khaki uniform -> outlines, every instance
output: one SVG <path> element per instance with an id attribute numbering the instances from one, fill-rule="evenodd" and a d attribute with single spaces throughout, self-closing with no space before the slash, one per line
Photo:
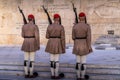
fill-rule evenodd
<path id="1" fill-rule="evenodd" d="M 76 56 L 76 65 L 77 77 L 80 78 L 85 78 L 86 68 L 86 64 L 85 66 L 86 62 L 86 55 L 90 53 L 92 51 L 91 44 L 91 30 L 89 25 L 84 23 L 85 22 L 81 22 L 77 24 L 73 27 L 72 32 L 72 38 L 74 41 L 73 54 L 77 55 Z"/>
<path id="2" fill-rule="evenodd" d="M 65 53 L 65 34 L 64 27 L 58 24 L 52 23 L 54 24 L 49 25 L 47 29 L 46 36 L 47 39 L 49 39 L 46 47 L 45 51 L 50 53 L 53 54 L 58 54 Z"/>
<path id="3" fill-rule="evenodd" d="M 39 38 L 39 31 L 38 27 L 34 24 L 32 23 L 34 22 L 29 22 L 29 23 L 24 25 L 22 28 L 22 36 L 24 39 L 21 50 L 25 52 L 24 55 L 24 65 L 25 75 L 28 75 L 32 76 L 33 74 L 34 64 L 35 52 L 40 49 L 40 48 L 39 44 L 40 46 Z"/>
<path id="4" fill-rule="evenodd" d="M 29 23 L 25 25 L 22 27 L 22 36 L 24 39 L 21 50 L 27 52 L 34 52 L 40 49 L 40 48 L 39 44 L 40 46 L 39 38 L 39 31 L 38 27 L 34 24 L 33 23 Z M 26 38 L 28 37 L 34 37 L 32 38 Z"/>
<path id="5" fill-rule="evenodd" d="M 56 76 L 56 77 L 60 75 L 58 74 L 59 68 L 59 60 L 60 54 L 65 53 L 65 34 L 64 27 L 61 25 L 53 23 L 54 24 L 49 25 L 47 29 L 46 36 L 47 39 L 49 39 L 45 50 L 46 52 L 50 53 L 50 61 L 51 65 L 50 63 L 51 67 L 51 74 L 52 76 Z"/>
<path id="6" fill-rule="evenodd" d="M 76 24 L 73 28 L 72 31 L 72 38 L 74 41 L 73 54 L 75 54 L 81 56 L 91 53 L 90 52 L 89 50 L 91 49 L 91 30 L 89 25 L 81 22 L 81 23 Z"/>

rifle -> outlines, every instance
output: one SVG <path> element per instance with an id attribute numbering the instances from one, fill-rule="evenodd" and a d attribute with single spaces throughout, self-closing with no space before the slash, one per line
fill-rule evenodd
<path id="1" fill-rule="evenodd" d="M 44 5 L 42 6 L 45 13 L 47 14 L 48 18 L 49 24 L 52 24 L 52 21 L 48 13 L 47 9 L 45 9 Z"/>
<path id="2" fill-rule="evenodd" d="M 23 12 L 22 9 L 20 9 L 19 5 L 18 8 L 23 17 L 24 24 L 27 24 L 27 21 Z"/>
<path id="3" fill-rule="evenodd" d="M 74 14 L 75 12 L 75 23 L 79 23 L 78 22 L 77 12 L 75 7 L 73 3 L 72 3 Z"/>
<path id="4" fill-rule="evenodd" d="M 59 22 L 60 24 L 61 26 L 61 16 Z"/>

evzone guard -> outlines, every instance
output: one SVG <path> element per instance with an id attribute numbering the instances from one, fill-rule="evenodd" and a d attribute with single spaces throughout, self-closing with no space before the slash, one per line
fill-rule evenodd
<path id="1" fill-rule="evenodd" d="M 74 25 L 72 31 L 72 38 L 74 41 L 73 54 L 77 55 L 76 56 L 76 68 L 77 76 L 77 80 L 88 80 L 89 76 L 87 75 L 86 74 L 86 57 L 91 51 L 92 53 L 91 42 L 91 31 L 90 27 L 87 23 L 86 16 L 84 12 L 80 12 L 82 13 L 79 13 L 79 22 Z"/>
<path id="2" fill-rule="evenodd" d="M 25 78 L 34 78 L 38 76 L 38 73 L 37 72 L 33 72 L 34 66 L 34 61 L 35 59 L 34 60 L 35 56 L 35 52 L 40 49 L 39 34 L 39 30 L 37 25 L 35 25 L 35 18 L 33 14 L 29 14 L 28 17 L 28 21 L 29 21 L 28 23 L 23 12 L 21 8 L 20 10 L 20 8 L 18 5 L 19 10 L 22 15 L 24 24 L 22 27 L 22 31 L 21 34 L 24 39 L 21 50 L 24 51 L 24 64 Z"/>
<path id="3" fill-rule="evenodd" d="M 47 28 L 46 34 L 46 38 L 48 39 L 47 45 L 45 51 L 49 53 L 50 53 L 50 59 L 51 73 L 51 79 L 59 79 L 64 77 L 64 76 L 63 72 L 62 74 L 59 74 L 59 58 L 61 54 L 65 53 L 65 33 L 64 28 L 61 24 L 61 18 L 59 14 L 54 14 L 53 18 L 54 22 L 53 24 L 52 21 L 53 20 L 51 20 L 49 15 L 47 11 L 48 10 L 44 8 L 44 5 L 43 8 L 48 17 L 49 25 Z"/>

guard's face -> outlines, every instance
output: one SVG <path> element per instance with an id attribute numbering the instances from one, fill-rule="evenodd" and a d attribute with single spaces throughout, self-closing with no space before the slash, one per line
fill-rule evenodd
<path id="1" fill-rule="evenodd" d="M 85 17 L 79 17 L 80 22 L 85 22 Z"/>

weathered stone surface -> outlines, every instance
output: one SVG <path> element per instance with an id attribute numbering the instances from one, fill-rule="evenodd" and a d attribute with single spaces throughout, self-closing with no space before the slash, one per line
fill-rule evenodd
<path id="1" fill-rule="evenodd" d="M 80 11 L 84 11 L 85 12 L 87 16 L 88 22 L 91 26 L 92 32 L 92 42 L 96 41 L 97 38 L 102 35 L 106 35 L 108 30 L 114 30 L 114 34 L 116 35 L 120 35 L 120 13 L 120 4 L 119 0 L 4 0 L 0 0 L 0 45 L 19 45 L 21 44 L 23 40 L 21 37 L 21 27 L 23 24 L 22 17 L 17 7 L 18 7 L 18 5 L 22 8 L 24 13 L 27 19 L 27 15 L 31 13 L 35 15 L 36 20 L 36 24 L 38 25 L 40 32 L 40 40 L 41 44 L 46 44 L 47 40 L 45 37 L 46 29 L 48 25 L 47 17 L 43 10 L 41 6 L 44 5 L 45 5 L 46 9 L 47 7 L 50 14 L 51 19 L 53 15 L 54 13 L 58 13 L 61 15 L 62 21 L 63 26 L 64 24 L 66 35 L 66 42 L 69 43 L 73 43 L 72 39 L 71 38 L 72 28 L 74 21 L 74 14 L 72 8 L 71 1 L 75 4 L 76 9 L 77 7 L 78 14 Z"/>

